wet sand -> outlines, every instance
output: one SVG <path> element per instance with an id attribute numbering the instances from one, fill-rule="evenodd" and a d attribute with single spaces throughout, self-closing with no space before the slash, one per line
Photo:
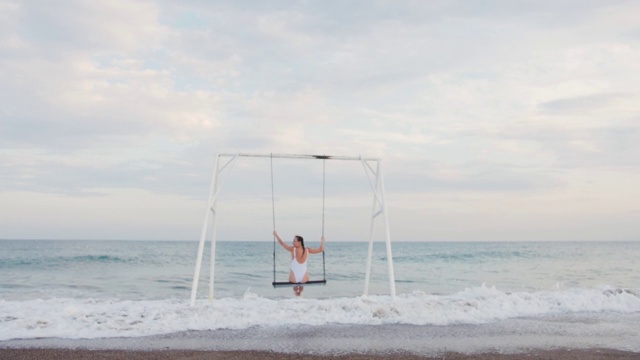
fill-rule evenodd
<path id="1" fill-rule="evenodd" d="M 186 359 L 193 360 L 240 359 L 244 360 L 261 359 L 331 359 L 354 360 L 377 359 L 505 359 L 640 359 L 639 336 L 634 327 L 613 331 L 611 326 L 602 326 L 621 319 L 616 318 L 590 322 L 580 318 L 548 319 L 516 319 L 485 325 L 417 326 L 399 325 L 355 326 L 350 325 L 308 326 L 191 331 L 141 337 L 78 339 L 43 338 L 0 341 L 0 360 L 9 359 L 133 359 Z M 630 321 L 638 321 L 633 316 Z"/>
<path id="2" fill-rule="evenodd" d="M 42 359 L 55 360 L 116 359 L 139 360 L 143 359 L 166 360 L 214 360 L 225 359 L 236 360 L 281 359 L 285 360 L 314 359 L 354 360 L 377 359 L 407 360 L 424 359 L 478 360 L 491 359 L 505 360 L 512 359 L 574 359 L 578 360 L 613 359 L 640 359 L 640 353 L 606 349 L 569 349 L 547 350 L 532 350 L 528 352 L 508 354 L 490 353 L 465 354 L 448 352 L 432 356 L 426 356 L 407 353 L 320 355 L 270 352 L 260 351 L 212 351 L 190 350 L 158 350 L 148 351 L 69 349 L 6 349 L 0 349 L 0 359 L 31 360 Z"/>

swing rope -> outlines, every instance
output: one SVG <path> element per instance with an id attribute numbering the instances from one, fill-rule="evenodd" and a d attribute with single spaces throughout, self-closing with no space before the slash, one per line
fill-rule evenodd
<path id="1" fill-rule="evenodd" d="M 271 179 L 272 201 L 272 206 L 273 228 L 274 233 L 273 236 L 273 282 L 276 283 L 276 238 L 275 233 L 276 229 L 275 216 L 275 202 L 274 189 L 273 166 L 273 154 L 271 153 L 270 163 L 271 167 Z"/>
<path id="2" fill-rule="evenodd" d="M 272 223 L 274 232 L 276 231 L 275 208 L 274 174 L 273 167 L 273 153 L 271 153 L 270 158 L 271 187 L 272 197 Z M 325 184 L 326 182 L 325 159 L 323 156 L 323 173 L 322 196 L 322 218 L 321 231 L 322 237 L 324 237 L 325 221 Z M 273 287 L 292 284 L 288 282 L 284 283 L 280 283 L 276 282 L 276 237 L 274 233 L 273 239 Z M 326 284 L 326 276 L 325 253 L 324 249 L 322 253 L 323 257 L 323 280 L 309 281 L 303 285 Z"/>

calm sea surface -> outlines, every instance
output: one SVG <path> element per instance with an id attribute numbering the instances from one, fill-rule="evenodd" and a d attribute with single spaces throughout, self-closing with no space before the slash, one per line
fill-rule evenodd
<path id="1" fill-rule="evenodd" d="M 640 242 L 593 242 L 429 243 L 401 243 L 392 244 L 397 293 L 408 293 L 418 291 L 430 294 L 447 295 L 484 284 L 506 292 L 558 290 L 577 288 L 609 287 L 634 290 L 640 289 Z M 114 241 L 0 241 L 0 298 L 19 300 L 39 298 L 113 298 L 137 300 L 146 299 L 184 299 L 189 298 L 197 251 L 197 242 Z M 248 290 L 261 296 L 275 298 L 289 296 L 289 291 L 272 288 L 273 274 L 273 244 L 269 242 L 218 242 L 216 256 L 215 297 L 241 296 Z M 326 298 L 362 295 L 368 243 L 328 243 L 325 255 L 326 286 L 308 288 L 308 295 L 316 298 Z M 370 294 L 389 294 L 386 254 L 383 243 L 375 243 Z M 276 281 L 287 281 L 289 253 L 277 246 Z M 209 249 L 207 244 L 200 279 L 199 296 L 206 297 L 209 277 Z M 310 279 L 323 279 L 322 254 L 310 256 Z"/>

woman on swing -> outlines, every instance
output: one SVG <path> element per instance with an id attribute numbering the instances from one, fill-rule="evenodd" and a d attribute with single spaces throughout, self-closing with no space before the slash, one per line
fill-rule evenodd
<path id="1" fill-rule="evenodd" d="M 289 282 L 299 284 L 303 284 L 309 281 L 309 276 L 307 268 L 307 263 L 308 255 L 322 253 L 324 250 L 324 244 L 325 240 L 323 235 L 321 238 L 321 245 L 317 248 L 305 248 L 304 243 L 304 239 L 298 235 L 294 236 L 293 242 L 293 246 L 287 245 L 279 236 L 276 230 L 274 230 L 273 234 L 283 248 L 292 253 L 291 271 L 289 275 Z M 293 289 L 296 296 L 300 297 L 305 286 L 299 285 L 295 285 Z"/>

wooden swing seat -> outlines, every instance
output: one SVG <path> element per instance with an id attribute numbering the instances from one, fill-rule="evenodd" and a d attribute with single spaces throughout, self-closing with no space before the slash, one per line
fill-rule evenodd
<path id="1" fill-rule="evenodd" d="M 272 282 L 272 284 L 274 288 L 285 287 L 302 286 L 317 285 L 326 285 L 327 281 L 325 280 L 311 280 L 305 283 L 282 282 Z"/>

